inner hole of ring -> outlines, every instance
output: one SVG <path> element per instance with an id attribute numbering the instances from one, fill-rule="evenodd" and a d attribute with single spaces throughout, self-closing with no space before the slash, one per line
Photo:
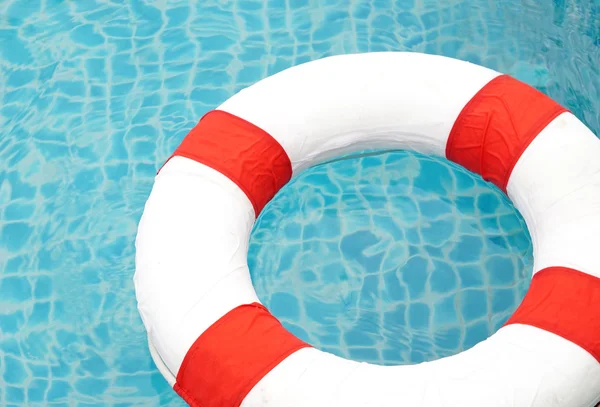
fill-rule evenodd
<path id="1" fill-rule="evenodd" d="M 444 159 L 406 151 L 364 152 L 334 160 L 305 170 L 283 188 L 261 213 L 252 232 L 248 260 L 254 286 L 260 299 L 288 330 L 317 348 L 349 359 L 383 365 L 413 364 L 449 356 L 468 349 L 497 331 L 516 309 L 529 287 L 533 261 L 531 240 L 523 218 L 500 190 L 469 171 Z"/>

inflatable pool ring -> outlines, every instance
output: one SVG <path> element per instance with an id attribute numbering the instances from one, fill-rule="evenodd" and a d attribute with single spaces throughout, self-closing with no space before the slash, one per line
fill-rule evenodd
<path id="1" fill-rule="evenodd" d="M 135 283 L 139 311 L 147 331 L 152 356 L 162 374 L 189 405 L 200 407 L 353 407 L 357 406 L 458 407 L 594 407 L 600 398 L 600 140 L 571 113 L 535 89 L 511 77 L 477 65 L 440 56 L 385 52 L 329 57 L 290 68 L 246 88 L 203 117 L 158 173 L 138 228 Z M 248 241 L 253 222 L 268 201 L 298 172 L 326 159 L 363 149 L 408 149 L 448 158 L 476 173 L 505 191 L 526 220 L 534 245 L 534 274 L 529 291 L 517 311 L 499 331 L 467 351 L 440 360 L 407 366 L 379 366 L 347 360 L 316 349 L 293 336 L 261 305 L 253 288 L 247 264 Z"/>

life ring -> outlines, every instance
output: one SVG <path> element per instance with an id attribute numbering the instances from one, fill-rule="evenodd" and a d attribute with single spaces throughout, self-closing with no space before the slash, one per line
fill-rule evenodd
<path id="1" fill-rule="evenodd" d="M 477 65 L 445 57 L 411 53 L 384 52 L 329 57 L 284 70 L 241 91 L 202 118 L 158 173 L 138 228 L 135 283 L 139 311 L 148 334 L 152 356 L 161 372 L 188 405 L 201 407 L 278 407 L 429 406 L 592 407 L 600 398 L 600 140 L 570 112 L 537 90 L 513 78 Z M 260 304 L 252 285 L 247 264 L 248 238 L 256 216 L 292 175 L 327 158 L 363 149 L 410 149 L 447 158 L 484 177 L 507 193 L 526 220 L 534 246 L 534 277 L 525 299 L 506 325 L 488 339 L 459 355 L 410 366 L 379 366 L 351 361 L 317 350 L 292 335 Z"/>

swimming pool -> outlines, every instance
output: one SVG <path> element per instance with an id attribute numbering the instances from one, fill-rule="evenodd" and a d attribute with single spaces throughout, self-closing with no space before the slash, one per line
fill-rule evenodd
<path id="1" fill-rule="evenodd" d="M 21 0 L 0 5 L 0 87 L 2 93 L 0 155 L 0 405 L 38 405 L 125 406 L 183 405 L 151 363 L 135 303 L 132 283 L 136 226 L 158 167 L 202 114 L 252 82 L 292 65 L 328 55 L 358 51 L 413 50 L 459 57 L 512 74 L 553 96 L 599 134 L 600 86 L 600 15 L 598 1 L 504 1 L 502 7 L 487 1 L 468 2 L 427 0 L 302 2 L 298 1 L 203 1 L 190 8 L 189 1 L 67 2 Z M 530 243 L 520 218 L 498 191 L 447 162 L 402 152 L 360 156 L 314 168 L 283 190 L 262 215 L 252 237 L 250 263 L 259 295 L 293 332 L 332 353 L 382 364 L 411 363 L 440 357 L 470 346 L 501 325 L 526 289 L 531 260 Z M 513 270 L 512 276 L 493 270 Z"/>

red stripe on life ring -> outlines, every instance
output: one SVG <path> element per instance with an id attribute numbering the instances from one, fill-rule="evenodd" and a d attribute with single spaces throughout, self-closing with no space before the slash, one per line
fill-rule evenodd
<path id="1" fill-rule="evenodd" d="M 184 139 L 172 155 L 185 157 L 206 165 L 220 172 L 238 185 L 244 192 L 251 202 L 257 216 L 264 207 L 285 184 L 290 180 L 292 173 L 290 160 L 282 146 L 271 136 L 266 132 L 253 124 L 243 119 L 224 111 L 214 110 L 206 114 Z"/>
<path id="2" fill-rule="evenodd" d="M 282 361 L 297 350 L 310 346 L 296 337 L 284 328 L 278 320 L 263 306 L 257 303 L 238 306 L 228 313 L 203 332 L 188 351 L 179 370 L 174 390 L 192 407 L 238 407 L 250 391 L 262 378 Z"/>
<path id="3" fill-rule="evenodd" d="M 446 157 L 472 171 L 481 175 L 485 180 L 493 183 L 505 192 L 512 170 L 524 151 L 538 134 L 556 117 L 567 110 L 547 96 L 530 86 L 507 75 L 501 75 L 490 81 L 470 100 L 460 113 L 453 126 L 446 147 Z"/>
<path id="4" fill-rule="evenodd" d="M 529 289 L 520 306 L 506 324 L 523 324 L 536 327 L 558 335 L 584 349 L 600 363 L 600 278 L 572 269 L 563 267 L 551 267 L 542 270 L 534 275 Z"/>

